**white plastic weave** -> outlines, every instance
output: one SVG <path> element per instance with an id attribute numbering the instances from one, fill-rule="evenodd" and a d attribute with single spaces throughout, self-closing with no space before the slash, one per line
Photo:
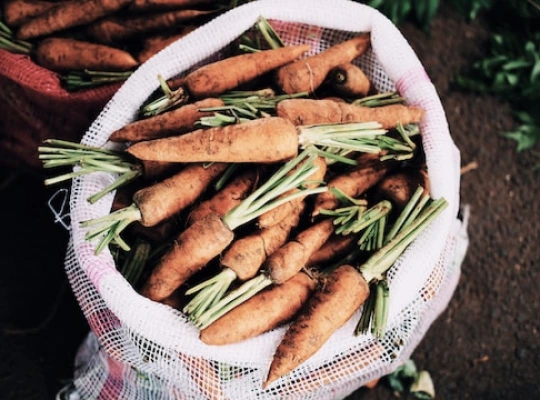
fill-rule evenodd
<path id="1" fill-rule="evenodd" d="M 361 32 L 371 31 L 372 48 L 357 61 L 379 91 L 398 90 L 411 104 L 423 107 L 427 111 L 421 127 L 433 198 L 445 197 L 450 205 L 409 248 L 388 274 L 391 296 L 388 330 L 382 341 L 368 335 L 356 337 L 352 334 L 361 310 L 344 326 L 335 333 L 319 352 L 290 374 L 263 391 L 261 387 L 274 352 L 284 332 L 284 327 L 238 344 L 225 346 L 207 346 L 198 339 L 198 332 L 179 311 L 144 298 L 134 291 L 117 270 L 111 255 L 107 250 L 96 256 L 93 243 L 86 241 L 79 222 L 108 214 L 113 200 L 112 193 L 92 206 L 86 201 L 87 197 L 111 183 L 114 177 L 106 173 L 90 175 L 74 180 L 70 202 L 72 242 L 66 258 L 66 269 L 73 290 L 92 330 L 77 359 L 75 385 L 82 398 L 118 399 L 333 399 L 342 398 L 373 378 L 387 374 L 410 355 L 433 321 L 446 306 L 457 284 L 462 256 L 468 244 L 464 227 L 456 218 L 459 207 L 459 153 L 450 136 L 445 115 L 436 91 L 410 46 L 392 23 L 376 10 L 348 0 L 262 0 L 246 4 L 218 17 L 162 51 L 140 67 L 121 87 L 83 137 L 84 144 L 105 145 L 110 134 L 134 119 L 140 106 L 157 87 L 157 74 L 170 79 L 218 56 L 235 39 L 255 24 L 260 15 L 269 19 L 287 44 L 310 43 L 317 52 Z"/>

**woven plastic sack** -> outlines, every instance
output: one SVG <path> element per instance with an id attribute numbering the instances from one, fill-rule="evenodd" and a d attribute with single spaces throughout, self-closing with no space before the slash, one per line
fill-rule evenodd
<path id="1" fill-rule="evenodd" d="M 38 157 L 38 146 L 46 139 L 52 138 L 79 141 L 92 122 L 118 89 L 119 83 L 70 93 L 62 87 L 58 74 L 37 65 L 26 55 L 14 54 L 0 48 L 0 139 L 0 164 L 11 167 L 41 170 L 41 163 Z"/>
<path id="2" fill-rule="evenodd" d="M 181 312 L 140 296 L 119 274 L 109 251 L 94 255 L 94 244 L 86 241 L 79 222 L 108 214 L 113 200 L 112 194 L 92 206 L 85 200 L 88 196 L 110 184 L 114 177 L 106 173 L 84 176 L 73 183 L 70 205 L 72 228 L 71 243 L 66 260 L 67 273 L 75 294 L 92 330 L 77 357 L 74 383 L 77 391 L 83 399 L 332 399 L 342 398 L 372 379 L 388 374 L 409 357 L 435 318 L 445 309 L 458 281 L 461 262 L 468 243 L 464 224 L 457 219 L 459 208 L 459 152 L 451 138 L 443 109 L 435 89 L 408 43 L 389 20 L 372 8 L 346 0 L 263 0 L 249 3 L 226 13 L 165 49 L 140 67 L 121 87 L 83 137 L 83 143 L 104 146 L 110 133 L 135 119 L 139 107 L 157 87 L 157 76 L 174 77 L 222 54 L 230 43 L 255 24 L 260 15 L 268 19 L 287 44 L 310 43 L 315 53 L 362 32 L 371 31 L 372 48 L 357 61 L 379 91 L 398 90 L 411 104 L 423 107 L 427 111 L 421 127 L 433 198 L 446 198 L 450 205 L 409 247 L 388 273 L 391 297 L 387 332 L 381 340 L 370 335 L 355 337 L 353 331 L 360 315 L 361 309 L 314 355 L 294 371 L 263 390 L 262 385 L 274 352 L 285 330 L 283 327 L 237 344 L 224 346 L 207 346 L 198 339 L 198 331 Z"/>

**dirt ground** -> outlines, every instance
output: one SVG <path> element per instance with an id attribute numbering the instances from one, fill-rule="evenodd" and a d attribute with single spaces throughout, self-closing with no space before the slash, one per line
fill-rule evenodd
<path id="1" fill-rule="evenodd" d="M 482 54 L 484 40 L 488 35 L 481 22 L 467 23 L 458 15 L 443 7 L 434 22 L 429 37 L 412 25 L 404 24 L 400 28 L 419 57 L 437 88 L 446 111 L 451 133 L 461 153 L 463 166 L 477 164 L 477 168 L 463 174 L 461 188 L 462 203 L 472 207 L 469 227 L 470 245 L 462 270 L 460 282 L 447 310 L 437 319 L 412 357 L 419 368 L 426 369 L 431 373 L 439 399 L 540 399 L 540 298 L 538 294 L 540 243 L 538 224 L 540 212 L 538 171 L 532 171 L 536 160 L 531 153 L 517 154 L 513 143 L 498 134 L 513 127 L 510 109 L 496 98 L 461 92 L 452 85 L 453 76 Z M 46 203 L 54 191 L 43 187 L 40 175 L 3 167 L 0 171 L 0 207 L 2 213 L 0 265 L 2 269 L 0 284 L 0 396 L 4 399 L 31 400 L 53 399 L 56 393 L 71 378 L 73 357 L 88 328 L 67 284 L 62 265 L 68 234 L 59 224 L 55 224 Z M 348 400 L 392 399 L 393 395 L 383 380 L 374 390 L 359 389 Z"/>

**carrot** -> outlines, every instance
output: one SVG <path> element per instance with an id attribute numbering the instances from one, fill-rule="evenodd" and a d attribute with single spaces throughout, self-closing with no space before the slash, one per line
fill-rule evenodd
<path id="1" fill-rule="evenodd" d="M 424 169 L 413 168 L 409 167 L 386 176 L 378 183 L 375 189 L 375 198 L 382 199 L 386 199 L 392 202 L 396 207 L 399 210 L 403 209 L 410 199 L 417 188 L 419 186 L 423 187 L 425 193 L 429 193 L 430 188 L 428 175 L 426 170 Z"/>
<path id="2" fill-rule="evenodd" d="M 35 59 L 38 64 L 50 70 L 58 72 L 63 72 L 77 70 L 122 71 L 127 71 L 135 68 L 139 64 L 129 53 L 122 50 L 98 44 L 65 38 L 48 38 L 40 41 L 35 49 Z"/>
<path id="3" fill-rule="evenodd" d="M 338 94 L 353 98 L 366 96 L 369 91 L 371 84 L 364 72 L 357 66 L 351 63 L 344 63 L 334 68 L 330 71 L 328 79 L 330 85 Z"/>
<path id="4" fill-rule="evenodd" d="M 200 339 L 205 343 L 211 345 L 223 345 L 235 343 L 251 338 L 275 328 L 291 320 L 305 303 L 316 285 L 316 281 L 304 272 L 300 272 L 283 284 L 273 286 L 267 290 L 262 291 L 245 302 L 236 307 L 211 324 L 200 331 Z"/>
<path id="5" fill-rule="evenodd" d="M 404 125 L 411 123 L 416 123 L 420 122 L 424 114 L 424 110 L 415 106 L 406 106 L 398 104 L 394 104 L 378 107 L 366 107 L 343 103 L 336 102 L 329 100 L 295 99 L 288 99 L 278 103 L 276 107 L 276 112 L 278 116 L 288 119 L 296 125 L 310 125 L 327 123 L 375 121 L 380 123 L 384 129 L 394 128 L 400 123 Z"/>
<path id="6" fill-rule="evenodd" d="M 331 69 L 343 63 L 350 62 L 365 52 L 370 44 L 370 34 L 362 34 L 353 38 L 335 45 L 324 51 L 317 54 L 286 65 L 278 69 L 276 76 L 276 82 L 282 91 L 289 94 L 306 91 L 312 93 L 323 83 Z"/>
<path id="7" fill-rule="evenodd" d="M 264 388 L 277 379 L 293 370 L 318 351 L 334 332 L 346 323 L 367 298 L 369 294 L 369 286 L 357 269 L 350 265 L 343 265 L 330 273 L 320 287 L 309 299 L 304 309 L 288 328 L 274 355 L 267 378 L 263 385 Z"/>
<path id="8" fill-rule="evenodd" d="M 195 209 L 191 211 L 188 217 L 188 223 L 190 224 L 202 219 L 209 214 L 216 214 L 222 217 L 233 208 L 239 204 L 247 195 L 254 186 L 258 175 L 256 170 L 250 169 L 241 174 L 234 179 L 225 187 L 209 199 L 199 204 Z"/>
<path id="9" fill-rule="evenodd" d="M 216 13 L 212 10 L 176 10 L 145 15 L 113 16 L 99 20 L 87 26 L 84 31 L 87 36 L 96 42 L 108 44 L 112 44 L 133 39 L 154 32 L 161 32 L 174 29 L 188 21 L 193 21 L 198 18 L 206 17 Z"/>
<path id="10" fill-rule="evenodd" d="M 48 10 L 34 18 L 22 24 L 19 28 L 16 35 L 18 39 L 25 40 L 43 36 L 70 28 L 87 24 L 97 20 L 105 16 L 116 12 L 129 4 L 131 0 L 72 0 L 64 2 L 59 2 L 58 5 Z"/>
<path id="11" fill-rule="evenodd" d="M 223 105 L 223 101 L 215 98 L 209 98 L 197 102 L 185 105 L 171 111 L 156 115 L 156 116 L 136 121 L 126 125 L 112 133 L 108 140 L 116 142 L 122 142 L 126 141 L 135 142 L 161 138 L 175 134 L 178 135 L 191 131 L 195 129 L 194 125 L 201 117 L 214 114 L 210 111 L 208 112 L 200 111 L 201 108 L 217 107 Z"/>
<path id="12" fill-rule="evenodd" d="M 310 45 L 299 45 L 267 50 L 230 57 L 201 67 L 190 73 L 185 78 L 184 85 L 186 89 L 193 97 L 197 99 L 216 96 L 222 93 L 235 88 L 283 65 L 292 62 L 310 49 Z"/>
<path id="13" fill-rule="evenodd" d="M 336 176 L 328 182 L 329 189 L 335 188 L 350 197 L 357 198 L 363 193 L 375 185 L 391 168 L 395 166 L 395 162 L 390 160 L 384 161 L 379 161 L 379 155 L 375 154 L 366 153 L 360 155 L 357 160 L 358 165 L 350 170 Z M 321 209 L 333 210 L 339 205 L 339 200 L 334 191 L 330 190 L 316 197 L 312 213 L 312 217 L 316 217 L 319 213 Z"/>
<path id="14" fill-rule="evenodd" d="M 306 264 L 309 266 L 317 266 L 328 262 L 338 257 L 342 257 L 346 253 L 350 251 L 353 247 L 355 240 L 357 240 L 354 235 L 332 235 L 320 248 L 311 254 Z"/>
<path id="15" fill-rule="evenodd" d="M 263 267 L 271 281 L 276 284 L 282 284 L 293 276 L 306 266 L 308 260 L 313 253 L 322 246 L 334 231 L 334 225 L 332 219 L 325 219 L 307 228 L 301 232 L 292 240 L 291 240 L 270 255 Z"/>
<path id="16" fill-rule="evenodd" d="M 267 229 L 272 226 L 279 223 L 281 221 L 294 210 L 303 199 L 300 197 L 285 203 L 280 206 L 273 209 L 268 212 L 261 215 L 258 220 L 258 225 L 260 229 Z M 307 185 L 307 187 L 314 187 L 318 186 L 326 174 L 327 166 L 323 157 L 319 157 L 314 161 L 318 168 L 312 176 L 307 179 L 313 181 L 313 183 Z M 289 196 L 290 193 L 284 194 Z M 298 189 L 293 190 L 297 191 Z"/>
<path id="17" fill-rule="evenodd" d="M 39 15 L 58 4 L 59 3 L 37 0 L 9 0 L 4 2 L 3 15 L 4 20 L 7 25 L 13 28 L 18 26 L 29 19 Z"/>
<path id="18" fill-rule="evenodd" d="M 134 11 L 141 11 L 145 12 L 150 11 L 155 11 L 172 10 L 182 8 L 188 8 L 200 5 L 208 4 L 212 4 L 214 0 L 133 0 L 130 6 L 129 5 L 129 10 Z"/>
<path id="19" fill-rule="evenodd" d="M 227 164 L 217 163 L 207 166 L 200 164 L 190 164 L 176 174 L 151 186 L 141 189 L 134 194 L 132 205 L 103 217 L 83 222 L 84 227 L 95 227 L 88 231 L 86 238 L 91 240 L 106 233 L 95 250 L 97 254 L 111 242 L 115 242 L 125 248 L 130 249 L 118 235 L 130 224 L 138 221 L 144 226 L 149 227 L 154 226 L 178 213 L 195 202 L 207 188 L 211 181 L 227 168 Z"/>
<path id="20" fill-rule="evenodd" d="M 189 25 L 182 28 L 180 32 L 172 34 L 161 34 L 149 37 L 144 38 L 142 39 L 141 50 L 137 53 L 137 57 L 138 62 L 142 64 L 153 56 L 166 47 L 171 44 L 182 38 L 197 28 L 197 26 L 193 25 Z"/>
<path id="21" fill-rule="evenodd" d="M 238 124 L 197 130 L 183 135 L 137 143 L 126 150 L 138 159 L 175 162 L 194 162 L 198 161 L 229 162 L 260 162 L 264 163 L 284 161 L 296 157 L 298 149 L 298 134 L 296 129 L 289 121 L 274 117 L 254 120 Z"/>
<path id="22" fill-rule="evenodd" d="M 286 164 L 275 173 L 262 185 L 222 218 L 214 214 L 192 224 L 179 236 L 171 250 L 164 255 L 152 273 L 148 281 L 143 287 L 142 294 L 153 300 L 161 301 L 169 296 L 173 291 L 187 280 L 190 276 L 203 267 L 227 247 L 234 237 L 233 231 L 238 227 L 247 223 L 258 217 L 264 211 L 279 204 L 275 200 L 284 192 L 301 184 L 307 174 L 311 174 L 314 167 L 309 164 L 298 170 L 296 175 L 283 179 L 287 173 L 307 157 L 313 157 L 304 152 Z M 304 189 L 312 193 L 320 192 L 324 189 Z M 204 227 L 211 222 L 213 226 L 211 230 Z"/>

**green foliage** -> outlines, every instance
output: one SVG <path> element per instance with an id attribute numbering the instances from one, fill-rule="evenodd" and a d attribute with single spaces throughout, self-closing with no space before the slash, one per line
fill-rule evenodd
<path id="1" fill-rule="evenodd" d="M 439 0 L 365 0 L 361 2 L 366 4 L 379 10 L 396 24 L 400 23 L 407 20 L 414 22 L 425 31 L 429 31 L 429 26 L 437 11 L 439 6 Z"/>

